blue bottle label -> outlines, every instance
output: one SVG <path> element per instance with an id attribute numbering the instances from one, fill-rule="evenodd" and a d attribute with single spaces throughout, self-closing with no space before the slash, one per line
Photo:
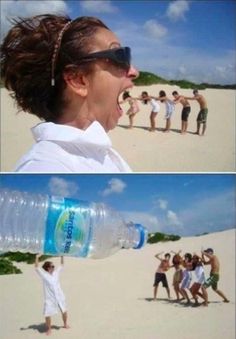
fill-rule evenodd
<path id="1" fill-rule="evenodd" d="M 61 198 L 51 197 L 46 224 L 45 240 L 44 245 L 44 253 L 49 254 L 58 255 L 82 256 L 86 256 L 88 252 L 89 242 L 90 242 L 92 229 L 90 223 L 90 216 L 88 204 L 74 199 Z"/>

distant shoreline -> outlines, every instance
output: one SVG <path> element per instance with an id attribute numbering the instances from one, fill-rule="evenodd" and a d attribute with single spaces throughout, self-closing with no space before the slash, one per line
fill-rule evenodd
<path id="1" fill-rule="evenodd" d="M 191 89 L 195 88 L 201 90 L 209 88 L 220 89 L 236 89 L 236 84 L 230 84 L 222 85 L 218 84 L 202 83 L 198 84 L 185 79 L 177 80 L 167 80 L 153 73 L 142 71 L 141 70 L 138 78 L 134 80 L 135 85 L 138 86 L 144 86 L 161 84 L 166 85 L 166 84 L 179 86 L 180 88 L 187 89 Z"/>

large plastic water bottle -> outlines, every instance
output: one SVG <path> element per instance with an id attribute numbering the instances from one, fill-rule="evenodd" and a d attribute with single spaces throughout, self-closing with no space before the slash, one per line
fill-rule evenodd
<path id="1" fill-rule="evenodd" d="M 79 257 L 102 258 L 109 256 L 113 254 L 122 248 L 130 248 L 139 249 L 146 243 L 147 237 L 147 232 L 146 228 L 139 224 L 129 223 L 125 223 L 120 214 L 104 204 L 88 202 L 67 198 L 0 189 L 0 252 L 15 251 L 38 253 L 42 253 L 50 255 L 65 255 Z"/>

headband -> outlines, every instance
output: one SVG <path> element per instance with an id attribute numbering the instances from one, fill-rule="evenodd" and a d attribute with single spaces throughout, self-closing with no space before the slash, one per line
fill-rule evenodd
<path id="1" fill-rule="evenodd" d="M 63 35 L 72 22 L 73 21 L 70 21 L 66 23 L 59 33 L 57 40 L 55 44 L 53 53 L 52 57 L 51 70 L 51 86 L 55 86 L 55 68 L 58 55 L 60 48 Z"/>

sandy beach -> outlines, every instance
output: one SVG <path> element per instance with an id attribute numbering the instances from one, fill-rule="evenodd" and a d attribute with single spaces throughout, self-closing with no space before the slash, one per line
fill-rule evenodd
<path id="1" fill-rule="evenodd" d="M 116 339 L 155 339 L 159 338 L 172 339 L 197 339 L 201 338 L 214 339 L 235 339 L 235 229 L 222 232 L 189 238 L 182 238 L 178 241 L 148 245 L 141 250 L 122 250 L 109 258 L 97 260 L 87 259 L 65 258 L 65 269 L 61 276 L 61 284 L 67 299 L 70 329 L 61 329 L 61 319 L 59 315 L 53 317 L 54 326 L 51 338 Z M 218 295 L 209 289 L 209 299 L 210 303 L 208 307 L 200 306 L 196 308 L 179 303 L 174 302 L 175 296 L 172 286 L 173 268 L 167 274 L 171 290 L 171 300 L 167 300 L 165 290 L 159 285 L 158 301 L 152 302 L 154 274 L 158 264 L 158 260 L 154 256 L 157 252 L 168 251 L 199 252 L 202 246 L 205 248 L 212 247 L 219 258 L 221 263 L 221 267 L 219 287 L 226 295 L 230 299 L 230 303 L 223 303 Z M 19 264 L 24 274 L 0 276 L 1 310 L 0 308 L 1 328 L 0 333 L 2 339 L 21 339 L 43 338 L 44 334 L 42 308 L 42 301 L 43 293 L 40 279 L 34 271 L 34 265 Z M 209 266 L 205 266 L 205 274 L 209 275 Z M 54 263 L 59 264 L 59 258 L 54 258 Z"/>
<path id="2" fill-rule="evenodd" d="M 185 135 L 180 135 L 182 105 L 177 104 L 172 121 L 171 133 L 162 133 L 165 126 L 165 105 L 161 103 L 161 110 L 157 118 L 157 130 L 153 132 L 148 132 L 151 107 L 140 103 L 140 111 L 135 117 L 133 130 L 127 129 L 129 119 L 125 113 L 128 108 L 128 104 L 123 105 L 124 113 L 115 129 L 109 132 L 113 146 L 129 164 L 134 172 L 228 172 L 235 171 L 235 90 L 207 89 L 199 92 L 207 99 L 209 109 L 207 130 L 205 137 L 200 137 L 194 134 L 196 130 L 196 120 L 199 110 L 198 102 L 191 101 L 191 112 L 189 118 L 189 132 Z M 1 171 L 5 172 L 12 171 L 17 161 L 30 147 L 34 142 L 29 128 L 40 122 L 37 118 L 23 112 L 17 114 L 17 109 L 5 89 L 1 89 Z M 168 96 L 172 97 L 173 90 L 177 90 L 181 94 L 192 97 L 192 89 L 183 90 L 175 86 L 163 85 L 133 87 L 130 91 L 131 96 L 138 97 L 144 89 L 151 95 L 157 96 L 160 90 L 165 90 Z"/>

